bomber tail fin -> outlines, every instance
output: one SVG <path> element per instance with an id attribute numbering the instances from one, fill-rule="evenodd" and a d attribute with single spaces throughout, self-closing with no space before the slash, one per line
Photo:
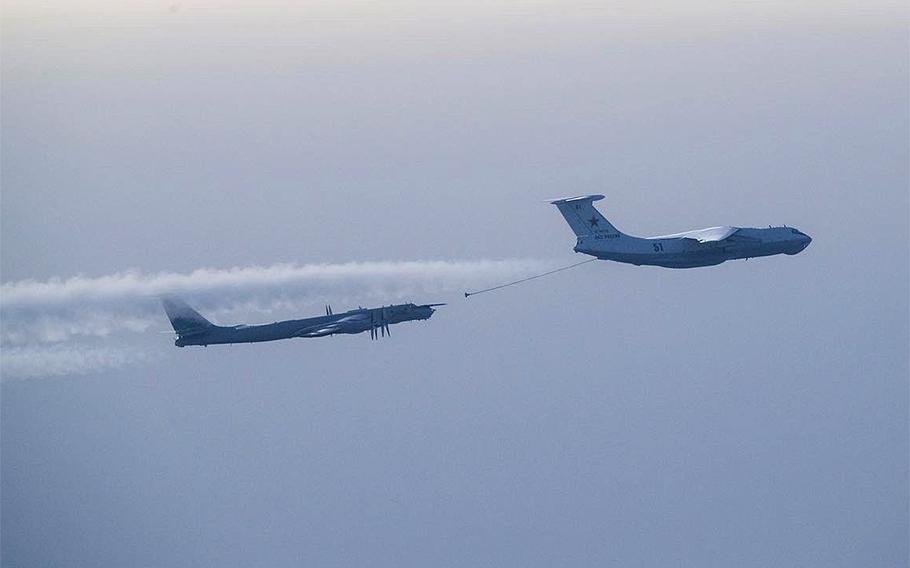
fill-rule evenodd
<path id="1" fill-rule="evenodd" d="M 192 335 L 206 331 L 216 326 L 179 298 L 170 296 L 162 298 L 162 304 L 167 315 L 176 333 L 180 336 Z"/>
<path id="2" fill-rule="evenodd" d="M 596 235 L 605 235 L 612 238 L 624 235 L 610 223 L 593 205 L 594 201 L 603 199 L 604 195 L 588 195 L 582 196 L 556 199 L 549 202 L 555 204 L 577 237 Z"/>

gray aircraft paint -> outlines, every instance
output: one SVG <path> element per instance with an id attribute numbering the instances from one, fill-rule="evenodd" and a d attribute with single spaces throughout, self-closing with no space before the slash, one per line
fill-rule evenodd
<path id="1" fill-rule="evenodd" d="M 610 260 L 637 265 L 651 265 L 672 268 L 687 268 L 717 265 L 729 260 L 784 254 L 795 255 L 805 249 L 812 241 L 810 237 L 797 229 L 789 227 L 747 228 L 720 226 L 667 235 L 641 238 L 624 234 L 615 227 L 593 206 L 593 202 L 604 198 L 604 195 L 588 195 L 552 200 L 576 235 L 577 241 L 574 250 L 604 260 Z"/>
<path id="2" fill-rule="evenodd" d="M 5 381 L 1 384 L 2 566 L 128 567 L 295 566 L 699 567 L 907 567 L 908 561 L 910 314 L 908 11 L 904 2 L 628 2 L 91 2 L 11 0 L 2 4 L 2 281 L 94 278 L 125 271 L 190 274 L 199 268 L 406 259 L 540 258 L 545 269 L 596 257 L 569 253 L 576 239 L 547 198 L 603 192 L 597 206 L 621 231 L 644 237 L 715 225 L 792 224 L 817 239 L 801 255 L 730 262 L 708 269 L 675 270 L 601 262 L 463 302 L 460 291 L 520 277 L 502 272 L 441 287 L 436 278 L 412 289 L 371 284 L 367 275 L 333 292 L 331 278 L 287 288 L 267 283 L 269 295 L 235 298 L 212 277 L 213 289 L 172 288 L 215 323 L 259 323 L 324 314 L 323 297 L 341 311 L 390 303 L 449 301 L 440 321 L 397 326 L 394 341 L 371 342 L 362 335 L 179 350 L 164 312 L 142 332 L 124 329 L 47 344 L 52 349 L 141 349 L 149 358 L 77 374 Z"/>
<path id="3" fill-rule="evenodd" d="M 282 321 L 259 325 L 218 326 L 212 323 L 183 301 L 173 297 L 162 298 L 162 304 L 178 337 L 174 344 L 179 346 L 266 342 L 285 339 L 321 337 L 338 334 L 357 334 L 369 330 L 373 339 L 390 334 L 389 325 L 410 321 L 429 319 L 435 311 L 434 307 L 442 304 L 416 305 L 412 303 L 387 306 L 379 308 L 360 308 L 337 314 L 327 307 L 325 316 Z"/>

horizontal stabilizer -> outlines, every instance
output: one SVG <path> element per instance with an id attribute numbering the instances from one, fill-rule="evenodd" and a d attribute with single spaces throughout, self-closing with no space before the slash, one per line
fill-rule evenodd
<path id="1" fill-rule="evenodd" d="M 600 194 L 593 194 L 589 195 L 571 197 L 559 198 L 548 200 L 549 203 L 555 205 L 563 203 L 577 202 L 590 200 L 591 201 L 596 201 L 601 200 L 605 198 L 605 196 Z"/>

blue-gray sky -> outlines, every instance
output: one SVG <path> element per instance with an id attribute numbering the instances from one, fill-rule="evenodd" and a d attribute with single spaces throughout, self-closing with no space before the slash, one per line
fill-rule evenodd
<path id="1" fill-rule="evenodd" d="M 906 6 L 896 2 L 645 3 L 195 2 L 13 2 L 4 4 L 2 28 L 2 449 L 2 561 L 10 566 L 587 565 L 650 566 L 900 566 L 908 560 L 908 24 Z M 460 288 L 574 260 L 571 231 L 544 198 L 604 192 L 601 211 L 627 233 L 658 234 L 720 224 L 797 226 L 816 239 L 805 253 L 682 271 L 601 263 L 465 301 Z M 451 302 L 428 323 L 397 326 L 390 340 L 371 342 L 364 336 L 178 351 L 144 294 L 203 268 L 190 292 L 211 312 L 233 321 L 302 316 L 384 299 Z M 301 275 L 319 264 L 337 272 L 337 288 Z M 66 297 L 64 280 L 78 276 L 95 291 Z"/>

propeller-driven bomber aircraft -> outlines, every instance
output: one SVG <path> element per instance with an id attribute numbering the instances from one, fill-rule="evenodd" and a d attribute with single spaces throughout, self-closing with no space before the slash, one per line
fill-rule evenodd
<path id="1" fill-rule="evenodd" d="M 552 200 L 577 236 L 577 242 L 573 251 L 590 255 L 602 260 L 610 260 L 637 265 L 651 265 L 672 268 L 689 268 L 716 265 L 729 260 L 783 254 L 794 255 L 805 249 L 813 241 L 808 235 L 792 227 L 746 228 L 721 226 L 668 235 L 643 238 L 624 234 L 617 229 L 593 206 L 593 202 L 604 198 L 604 195 L 588 195 Z"/>
<path id="2" fill-rule="evenodd" d="M 372 340 L 390 333 L 389 325 L 408 321 L 429 319 L 435 311 L 434 307 L 445 304 L 434 304 L 416 305 L 412 303 L 373 308 L 360 308 L 335 315 L 330 306 L 326 306 L 326 315 L 303 319 L 282 321 L 259 325 L 218 326 L 210 322 L 182 300 L 172 297 L 162 298 L 162 304 L 177 335 L 175 346 L 245 343 L 271 341 L 284 339 L 320 337 L 338 334 L 355 334 L 370 330 Z"/>

